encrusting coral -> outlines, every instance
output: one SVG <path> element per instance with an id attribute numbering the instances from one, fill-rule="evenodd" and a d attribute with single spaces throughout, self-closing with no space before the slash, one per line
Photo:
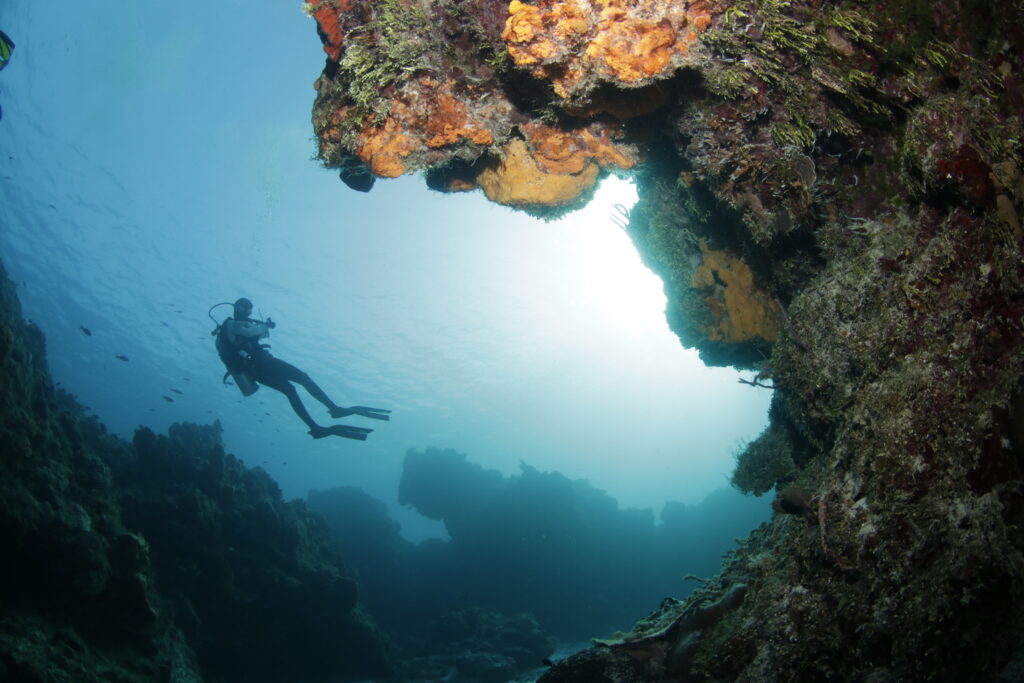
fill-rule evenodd
<path id="1" fill-rule="evenodd" d="M 684 344 L 698 349 L 706 362 L 757 370 L 755 385 L 775 388 L 770 428 L 738 455 L 736 486 L 757 493 L 779 486 L 801 491 L 801 515 L 780 513 L 726 558 L 721 575 L 700 598 L 710 605 L 743 584 L 746 597 L 694 636 L 681 636 L 638 651 L 594 650 L 554 667 L 543 680 L 647 680 L 653 655 L 672 678 L 691 680 L 930 680 L 959 678 L 1020 679 L 1024 592 L 1024 283 L 1021 214 L 1024 209 L 1024 7 L 1014 2 L 754 0 L 547 0 L 479 3 L 324 0 L 315 9 L 330 57 L 319 83 L 314 115 L 322 161 L 347 173 L 376 159 L 358 150 L 361 131 L 391 125 L 411 141 L 400 148 L 403 172 L 425 171 L 433 188 L 484 186 L 489 197 L 545 216 L 570 209 L 588 197 L 587 184 L 612 171 L 635 178 L 640 198 L 626 228 L 644 260 L 665 282 L 668 322 Z M 401 109 L 430 110 L 414 93 L 427 76 L 464 104 L 469 121 L 452 130 L 487 130 L 493 139 L 457 135 L 431 149 L 435 136 Z M 593 175 L 564 193 L 539 190 L 585 173 Z"/>
<path id="2" fill-rule="evenodd" d="M 542 61 L 545 68 L 565 75 L 572 71 L 555 64 L 557 55 L 574 61 L 578 46 L 573 31 L 598 29 L 586 46 L 586 57 L 574 71 L 572 91 L 591 90 L 604 81 L 644 85 L 667 70 L 671 55 L 684 53 L 694 26 L 706 26 L 709 19 L 679 15 L 648 17 L 658 2 L 645 9 L 611 3 L 601 11 L 589 6 L 578 17 L 566 9 L 552 9 L 558 16 L 547 16 L 541 8 L 514 3 L 521 14 L 494 22 L 507 8 L 501 3 L 483 3 L 473 14 L 449 0 L 431 4 L 326 0 L 307 6 L 319 27 L 329 59 L 327 68 L 317 84 L 318 96 L 313 118 L 323 162 L 341 169 L 344 179 L 351 178 L 353 163 L 380 177 L 389 177 L 453 165 L 469 169 L 452 189 L 464 190 L 479 184 L 492 200 L 543 215 L 554 215 L 583 201 L 603 171 L 630 169 L 641 157 L 626 131 L 595 116 L 577 126 L 551 125 L 550 114 L 530 105 L 536 85 L 524 84 L 522 92 L 507 91 L 502 84 L 521 60 Z M 649 46 L 649 56 L 635 64 L 630 48 L 634 40 Z M 631 109 L 612 100 L 605 104 L 623 116 Z M 576 98 L 581 106 L 592 107 L 589 92 Z M 673 28 L 691 27 L 676 40 Z M 530 190 L 521 190 L 525 173 Z M 527 160 L 520 140 L 526 140 Z M 551 30 L 550 38 L 537 32 Z"/>

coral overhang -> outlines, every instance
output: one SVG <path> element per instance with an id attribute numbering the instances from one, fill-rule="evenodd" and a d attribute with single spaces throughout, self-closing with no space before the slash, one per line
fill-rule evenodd
<path id="1" fill-rule="evenodd" d="M 315 8 L 328 56 L 313 116 L 323 162 L 350 180 L 353 167 L 386 176 L 423 171 L 436 189 L 482 188 L 491 199 L 545 216 L 577 206 L 604 173 L 629 174 L 641 194 L 627 229 L 646 263 L 665 280 L 670 326 L 708 362 L 754 369 L 775 387 L 770 427 L 740 455 L 735 484 L 751 492 L 799 487 L 807 515 L 777 515 L 727 559 L 720 575 L 677 612 L 699 614 L 702 606 L 730 604 L 698 629 L 670 629 L 642 647 L 596 651 L 554 668 L 544 680 L 570 681 L 598 675 L 696 680 L 842 679 L 907 680 L 1019 676 L 1024 587 L 1024 265 L 1020 213 L 1024 207 L 1024 10 L 1019 3 L 780 0 L 549 0 L 498 2 L 324 0 Z M 744 585 L 743 600 L 724 600 Z"/>

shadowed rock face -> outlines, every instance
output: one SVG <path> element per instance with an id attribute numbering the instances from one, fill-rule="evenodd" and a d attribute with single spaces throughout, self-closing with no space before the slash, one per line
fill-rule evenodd
<path id="1" fill-rule="evenodd" d="M 726 680 L 810 679 L 882 680 L 1004 676 L 1012 680 L 1021 630 L 1022 550 L 1022 393 L 1024 309 L 1020 214 L 1024 207 L 1021 3 L 967 0 L 939 3 L 904 2 L 557 0 L 497 2 L 327 0 L 311 5 L 329 52 L 313 115 L 322 160 L 349 179 L 423 172 L 434 189 L 483 189 L 490 198 L 546 216 L 584 202 L 594 179 L 610 171 L 634 176 L 641 196 L 627 228 L 644 260 L 666 283 L 669 323 L 685 345 L 698 348 L 706 362 L 753 368 L 776 390 L 769 429 L 741 456 L 735 484 L 754 493 L 791 483 L 803 493 L 805 515 L 780 514 L 729 560 L 718 580 L 705 586 L 677 614 L 713 614 L 698 625 L 625 640 L 643 645 L 600 649 L 552 670 L 549 680 L 594 680 L 604 661 L 615 681 L 645 676 Z"/>
<path id="2" fill-rule="evenodd" d="M 426 516 L 443 521 L 451 538 L 413 544 L 400 537 L 398 524 L 389 517 L 385 504 L 358 489 L 346 487 L 310 492 L 308 507 L 324 516 L 340 551 L 358 576 L 361 602 L 397 642 L 413 641 L 412 652 L 436 655 L 474 650 L 510 656 L 507 650 L 526 647 L 531 657 L 514 657 L 534 668 L 554 650 L 538 651 L 543 642 L 524 627 L 535 617 L 539 628 L 563 642 L 584 642 L 596 635 L 606 636 L 626 628 L 666 595 L 686 595 L 695 576 L 711 576 L 721 568 L 721 555 L 735 545 L 731 539 L 746 533 L 767 518 L 767 504 L 722 487 L 694 506 L 673 502 L 664 506 L 657 526 L 651 510 L 620 509 L 616 501 L 584 480 L 572 481 L 557 472 L 543 472 L 523 464 L 518 475 L 508 477 L 477 465 L 456 451 L 430 448 L 406 452 L 398 499 Z M 437 624 L 456 607 L 487 605 L 513 619 L 495 618 L 503 626 L 486 629 L 491 646 L 463 644 L 464 637 L 442 638 Z M 533 615 L 527 620 L 513 616 L 522 613 Z"/>
<path id="3" fill-rule="evenodd" d="M 0 264 L 0 541 L 0 681 L 153 682 L 332 680 L 388 676 L 385 639 L 356 605 L 356 586 L 329 547 L 326 527 L 299 503 L 285 503 L 275 483 L 261 470 L 248 468 L 223 450 L 219 428 L 176 423 L 164 437 L 140 427 L 132 444 L 112 435 L 68 395 L 54 388 L 48 375 L 42 333 L 22 320 L 14 288 Z"/>

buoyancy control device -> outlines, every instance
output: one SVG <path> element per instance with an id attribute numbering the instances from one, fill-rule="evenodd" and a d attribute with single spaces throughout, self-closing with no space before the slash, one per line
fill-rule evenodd
<path id="1" fill-rule="evenodd" d="M 215 345 L 219 356 L 224 364 L 227 371 L 222 378 L 222 383 L 227 384 L 227 377 L 231 377 L 244 396 L 252 396 L 259 388 L 259 384 L 248 374 L 245 362 L 239 354 L 239 349 L 230 343 L 227 338 L 223 323 L 219 323 L 212 315 L 212 309 L 223 305 L 234 306 L 229 302 L 224 302 L 213 305 L 207 313 L 217 326 L 210 334 L 215 337 Z"/>

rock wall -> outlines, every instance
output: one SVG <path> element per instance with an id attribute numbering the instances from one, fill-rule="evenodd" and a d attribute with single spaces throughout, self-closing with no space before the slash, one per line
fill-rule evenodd
<path id="1" fill-rule="evenodd" d="M 356 586 L 332 552 L 325 524 L 299 504 L 283 502 L 276 484 L 261 470 L 250 470 L 223 450 L 218 428 L 176 424 L 165 437 L 140 428 L 131 444 L 113 436 L 68 395 L 54 388 L 48 374 L 42 333 L 22 320 L 14 288 L 0 265 L 0 548 L 0 680 L 47 683 L 51 681 L 196 683 L 202 681 L 346 680 L 389 675 L 386 641 L 356 605 Z"/>
<path id="2" fill-rule="evenodd" d="M 633 634 L 557 666 L 545 680 L 645 679 L 708 680 L 946 680 L 965 676 L 1014 680 L 1022 611 L 1022 399 L 1024 292 L 1022 265 L 1024 9 L 1019 2 L 880 0 L 559 0 L 515 1 L 324 0 L 309 4 L 328 55 L 312 117 L 323 160 L 351 186 L 367 191 L 375 178 L 422 171 L 431 187 L 449 192 L 480 187 L 491 199 L 547 217 L 584 202 L 597 179 L 610 172 L 632 175 L 641 195 L 627 228 L 644 260 L 666 283 L 669 323 L 685 345 L 698 348 L 706 362 L 755 369 L 758 383 L 776 388 L 769 429 L 742 454 L 734 483 L 747 492 L 779 491 L 777 516 L 728 560 L 721 576 L 685 603 L 667 603 Z"/>
<path id="3" fill-rule="evenodd" d="M 401 538 L 383 503 L 357 489 L 343 488 L 310 492 L 308 507 L 325 516 L 341 551 L 359 576 L 361 599 L 380 624 L 396 637 L 435 631 L 429 623 L 458 607 L 483 605 L 510 615 L 532 613 L 543 630 L 563 642 L 579 642 L 627 628 L 667 593 L 679 594 L 695 585 L 683 581 L 684 574 L 710 576 L 718 571 L 722 554 L 734 545 L 732 539 L 749 531 L 766 518 L 766 502 L 743 497 L 734 491 L 720 489 L 695 506 L 667 503 L 656 526 L 651 509 L 620 509 L 616 500 L 582 480 L 573 481 L 557 472 L 543 472 L 522 463 L 520 473 L 510 478 L 474 463 L 457 451 L 430 448 L 406 452 L 398 500 L 428 517 L 444 521 L 450 539 L 413 544 Z M 552 653 L 548 651 L 533 658 L 534 665 Z"/>

